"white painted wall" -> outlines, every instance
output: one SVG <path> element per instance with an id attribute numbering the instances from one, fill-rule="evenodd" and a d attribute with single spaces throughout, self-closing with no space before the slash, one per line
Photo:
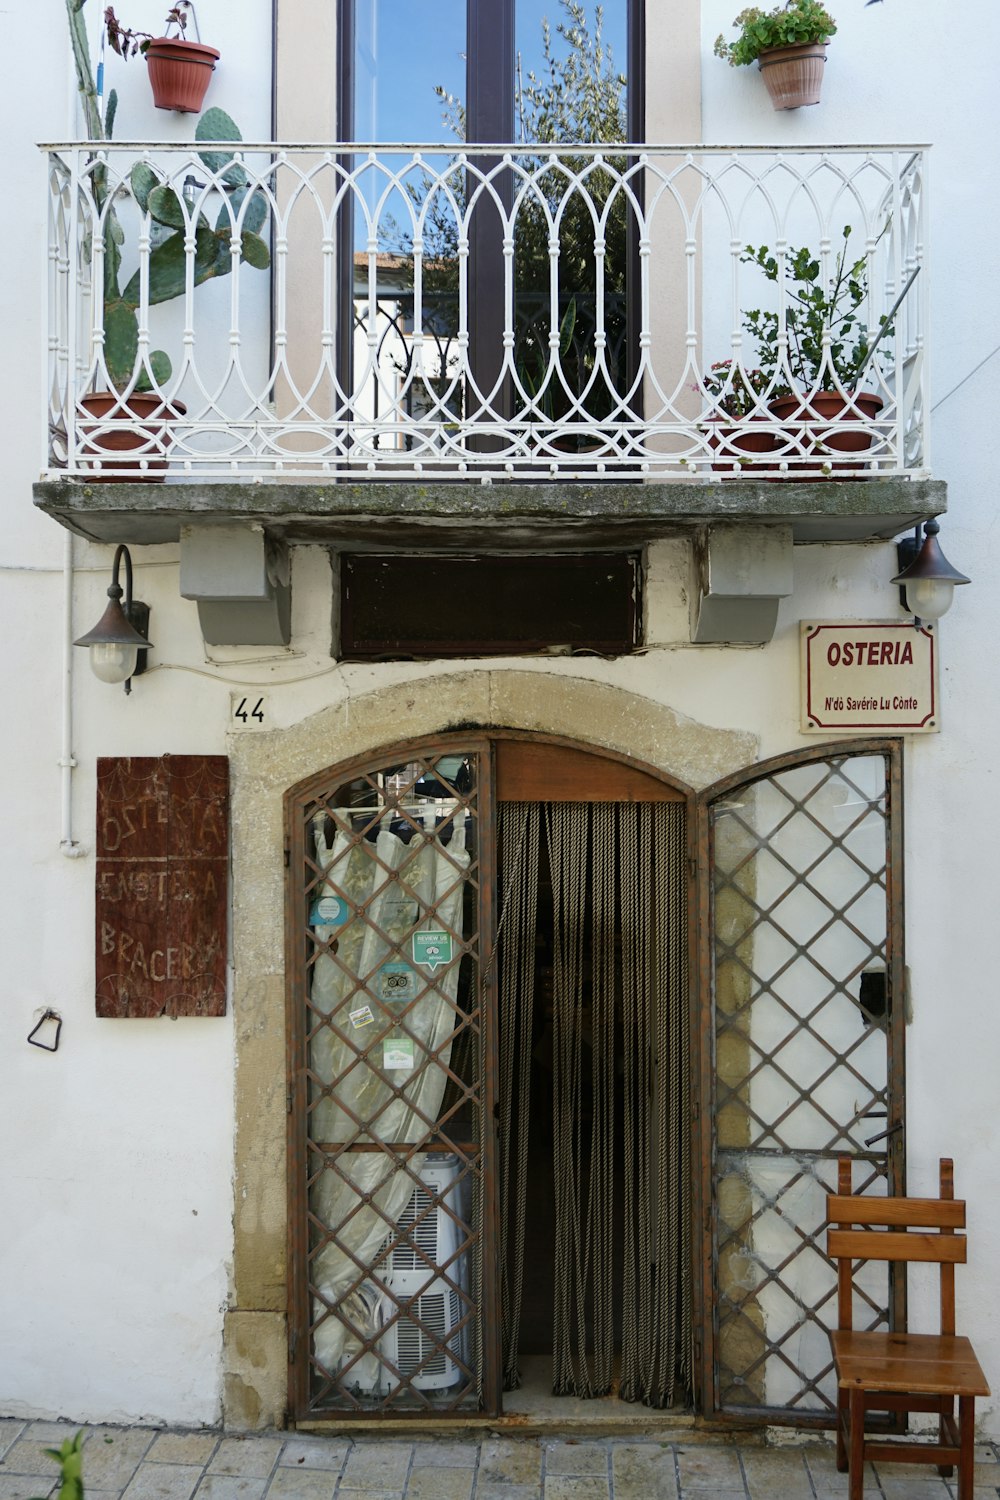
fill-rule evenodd
<path id="1" fill-rule="evenodd" d="M 32 510 L 29 487 L 40 466 L 44 171 L 32 142 L 74 134 L 74 98 L 60 7 L 10 9 L 3 22 L 7 53 L 23 57 L 4 88 L 8 186 L 20 210 L 7 247 L 5 349 L 0 375 L 8 495 L 0 560 L 0 626 L 8 645 L 5 730 L 0 746 L 6 817 L 0 868 L 5 996 L 0 1011 L 0 1094 L 4 1147 L 0 1179 L 6 1229 L 0 1240 L 0 1412 L 93 1419 L 218 1420 L 222 1321 L 232 1244 L 232 1020 L 98 1022 L 93 1015 L 93 814 L 97 755 L 225 752 L 234 691 L 264 693 L 270 728 L 383 684 L 455 671 L 455 665 L 341 666 L 329 658 L 330 570 L 324 551 L 297 549 L 293 561 L 293 644 L 287 652 L 203 647 L 194 604 L 179 598 L 175 547 L 136 549 L 136 594 L 152 604 L 153 669 L 129 698 L 92 680 L 80 656 L 74 683 L 74 830 L 85 856 L 71 862 L 58 852 L 62 531 Z M 931 1191 L 937 1155 L 955 1155 L 959 1189 L 971 1198 L 972 1264 L 959 1279 L 959 1304 L 995 1386 L 1000 1386 L 1000 1322 L 985 1245 L 1000 1231 L 991 935 L 996 817 L 992 750 L 998 731 L 987 579 L 1000 575 L 992 512 L 995 462 L 980 429 L 1000 396 L 996 218 L 1000 164 L 981 144 L 996 135 L 995 59 L 1000 17 L 990 0 L 969 0 L 961 33 L 976 45 L 959 56 L 932 0 L 840 0 L 822 106 L 790 116 L 774 114 L 752 69 L 738 74 L 710 55 L 712 41 L 737 7 L 733 0 L 703 0 L 704 137 L 710 141 L 933 140 L 932 244 L 935 474 L 948 480 L 951 512 L 942 537 L 951 560 L 977 576 L 942 626 L 944 731 L 907 747 L 907 925 L 914 1008 L 908 1051 L 911 1187 Z M 704 723 L 757 733 L 762 757 L 810 743 L 798 730 L 798 619 L 893 616 L 894 549 L 883 546 L 796 549 L 794 595 L 783 603 L 774 643 L 761 650 L 686 646 L 688 566 L 669 545 L 654 551 L 656 647 L 627 661 L 517 662 L 521 669 L 589 676 L 644 694 Z M 268 134 L 270 16 L 265 0 L 201 8 L 205 36 L 224 51 L 210 100 L 229 109 L 249 137 Z M 188 137 L 194 123 L 151 111 L 141 64 L 110 61 L 108 81 L 122 92 L 118 137 Z M 79 634 L 99 616 L 108 580 L 111 550 L 77 542 L 72 632 Z M 53 1004 L 66 1019 L 61 1050 L 50 1058 L 24 1043 L 38 1009 Z M 162 5 L 133 0 L 127 19 L 152 30 Z M 32 76 L 31 59 L 56 63 L 46 84 Z M 1000 1422 L 985 1402 L 988 1430 L 1000 1436 Z M 914 1318 L 928 1316 L 926 1297 L 917 1297 Z"/>
<path id="2" fill-rule="evenodd" d="M 73 138 L 80 133 L 63 6 L 9 7 L 1 20 L 5 54 L 12 59 L 2 102 L 12 227 L 4 253 L 4 357 L 0 371 L 6 501 L 0 556 L 0 629 L 8 643 L 0 773 L 4 790 L 4 843 L 0 866 L 4 992 L 0 1013 L 2 1167 L 0 1412 L 90 1419 L 212 1422 L 220 1411 L 220 1344 L 232 1235 L 232 1020 L 99 1022 L 93 1014 L 93 820 L 96 756 L 131 744 L 136 753 L 212 750 L 219 735 L 205 735 L 191 690 L 166 717 L 151 714 L 138 694 L 102 724 L 100 699 L 86 678 L 76 680 L 75 833 L 86 855 L 71 862 L 59 853 L 62 531 L 32 508 L 30 488 L 42 465 L 45 173 L 35 142 Z M 201 5 L 201 21 L 224 53 L 208 99 L 233 113 L 247 137 L 269 135 L 270 88 L 267 70 L 271 18 L 266 0 L 248 0 L 239 10 Z M 109 58 L 106 83 L 122 95 L 116 137 L 189 138 L 194 121 L 152 110 L 143 62 Z M 109 578 L 110 550 L 79 544 L 74 634 L 96 621 Z M 50 1004 L 65 1018 L 59 1053 L 50 1056 L 25 1044 L 40 1009 Z M 176 569 L 154 563 L 143 569 L 143 586 L 156 606 L 177 593 Z M 125 20 L 155 32 L 166 8 L 157 0 L 130 0 Z M 94 29 L 103 7 L 89 0 L 89 22 Z"/>

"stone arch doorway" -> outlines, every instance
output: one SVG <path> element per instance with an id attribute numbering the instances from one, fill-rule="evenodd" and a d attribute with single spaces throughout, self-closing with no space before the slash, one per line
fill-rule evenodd
<path id="1" fill-rule="evenodd" d="M 293 1416 L 298 1420 L 503 1412 L 502 1390 L 518 1389 L 529 1352 L 540 1389 L 583 1398 L 612 1395 L 664 1408 L 692 1397 L 689 906 L 692 871 L 686 832 L 690 790 L 622 758 L 532 736 L 462 732 L 394 746 L 308 779 L 288 793 L 289 1269 Z"/>
<path id="2" fill-rule="evenodd" d="M 233 737 L 232 754 L 234 845 L 234 1011 L 236 1030 L 236 1191 L 233 1295 L 227 1316 L 224 1401 L 227 1421 L 259 1426 L 282 1419 L 287 1408 L 288 1305 L 287 1286 L 288 1231 L 285 1168 L 287 1104 L 284 1086 L 285 1006 L 284 889 L 280 874 L 286 860 L 281 798 L 288 785 L 302 786 L 322 768 L 370 754 L 393 742 L 437 734 L 458 720 L 559 737 L 623 762 L 641 762 L 653 777 L 698 789 L 754 760 L 756 744 L 753 735 L 703 726 L 646 697 L 590 680 L 540 672 L 486 670 L 421 678 L 328 708 L 292 728 L 252 737 Z"/>

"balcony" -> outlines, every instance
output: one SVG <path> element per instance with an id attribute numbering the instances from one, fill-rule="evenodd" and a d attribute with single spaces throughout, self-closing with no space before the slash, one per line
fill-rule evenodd
<path id="1" fill-rule="evenodd" d="M 85 532 L 75 481 L 88 484 L 90 513 L 173 514 L 196 502 L 141 489 L 151 479 L 198 490 L 197 508 L 263 518 L 334 512 L 333 485 L 357 513 L 408 508 L 406 481 L 441 498 L 456 479 L 535 498 L 552 480 L 574 480 L 593 514 L 650 511 L 694 521 L 741 513 L 740 494 L 761 517 L 821 516 L 805 539 L 826 539 L 824 516 L 862 518 L 837 536 L 886 535 L 943 508 L 940 485 L 928 485 L 924 151 L 918 147 L 531 146 L 212 145 L 48 145 L 49 217 L 48 439 L 38 503 Z M 830 480 L 864 481 L 865 499 L 852 501 Z M 555 516 L 555 496 L 529 504 Z M 657 489 L 637 505 L 636 484 Z M 90 481 L 115 482 L 95 498 Z"/>

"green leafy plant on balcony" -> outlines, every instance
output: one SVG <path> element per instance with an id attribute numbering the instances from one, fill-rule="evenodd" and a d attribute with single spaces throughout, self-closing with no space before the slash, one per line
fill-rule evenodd
<path id="1" fill-rule="evenodd" d="M 744 9 L 732 23 L 741 30 L 735 41 L 727 42 L 722 34 L 715 40 L 714 53 L 734 66 L 750 65 L 765 52 L 778 48 L 815 44 L 825 44 L 837 31 L 836 23 L 820 0 L 788 0 L 787 4 L 766 12 L 755 6 Z"/>
<path id="2" fill-rule="evenodd" d="M 776 389 L 789 377 L 805 390 L 853 390 L 869 361 L 874 340 L 870 340 L 866 315 L 869 292 L 867 255 L 850 260 L 847 252 L 852 226 L 845 226 L 841 245 L 829 273 L 824 277 L 821 259 L 808 247 L 788 250 L 781 263 L 767 245 L 745 247 L 742 263 L 756 265 L 771 284 L 783 283 L 786 304 L 784 320 L 786 347 L 783 352 L 779 343 L 780 323 L 778 312 L 755 309 L 744 313 L 743 327 L 754 336 L 758 347 L 758 364 L 768 386 L 773 382 Z M 879 320 L 879 344 L 892 337 L 893 329 L 884 315 Z"/>

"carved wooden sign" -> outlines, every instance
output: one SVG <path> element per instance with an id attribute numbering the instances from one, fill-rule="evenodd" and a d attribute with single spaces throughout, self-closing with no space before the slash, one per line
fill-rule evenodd
<path id="1" fill-rule="evenodd" d="M 99 757 L 97 767 L 96 949 L 96 1010 L 99 1017 L 218 1016 L 226 1012 L 227 890 L 229 856 L 228 761 L 226 756 L 168 755 L 160 757 Z"/>

